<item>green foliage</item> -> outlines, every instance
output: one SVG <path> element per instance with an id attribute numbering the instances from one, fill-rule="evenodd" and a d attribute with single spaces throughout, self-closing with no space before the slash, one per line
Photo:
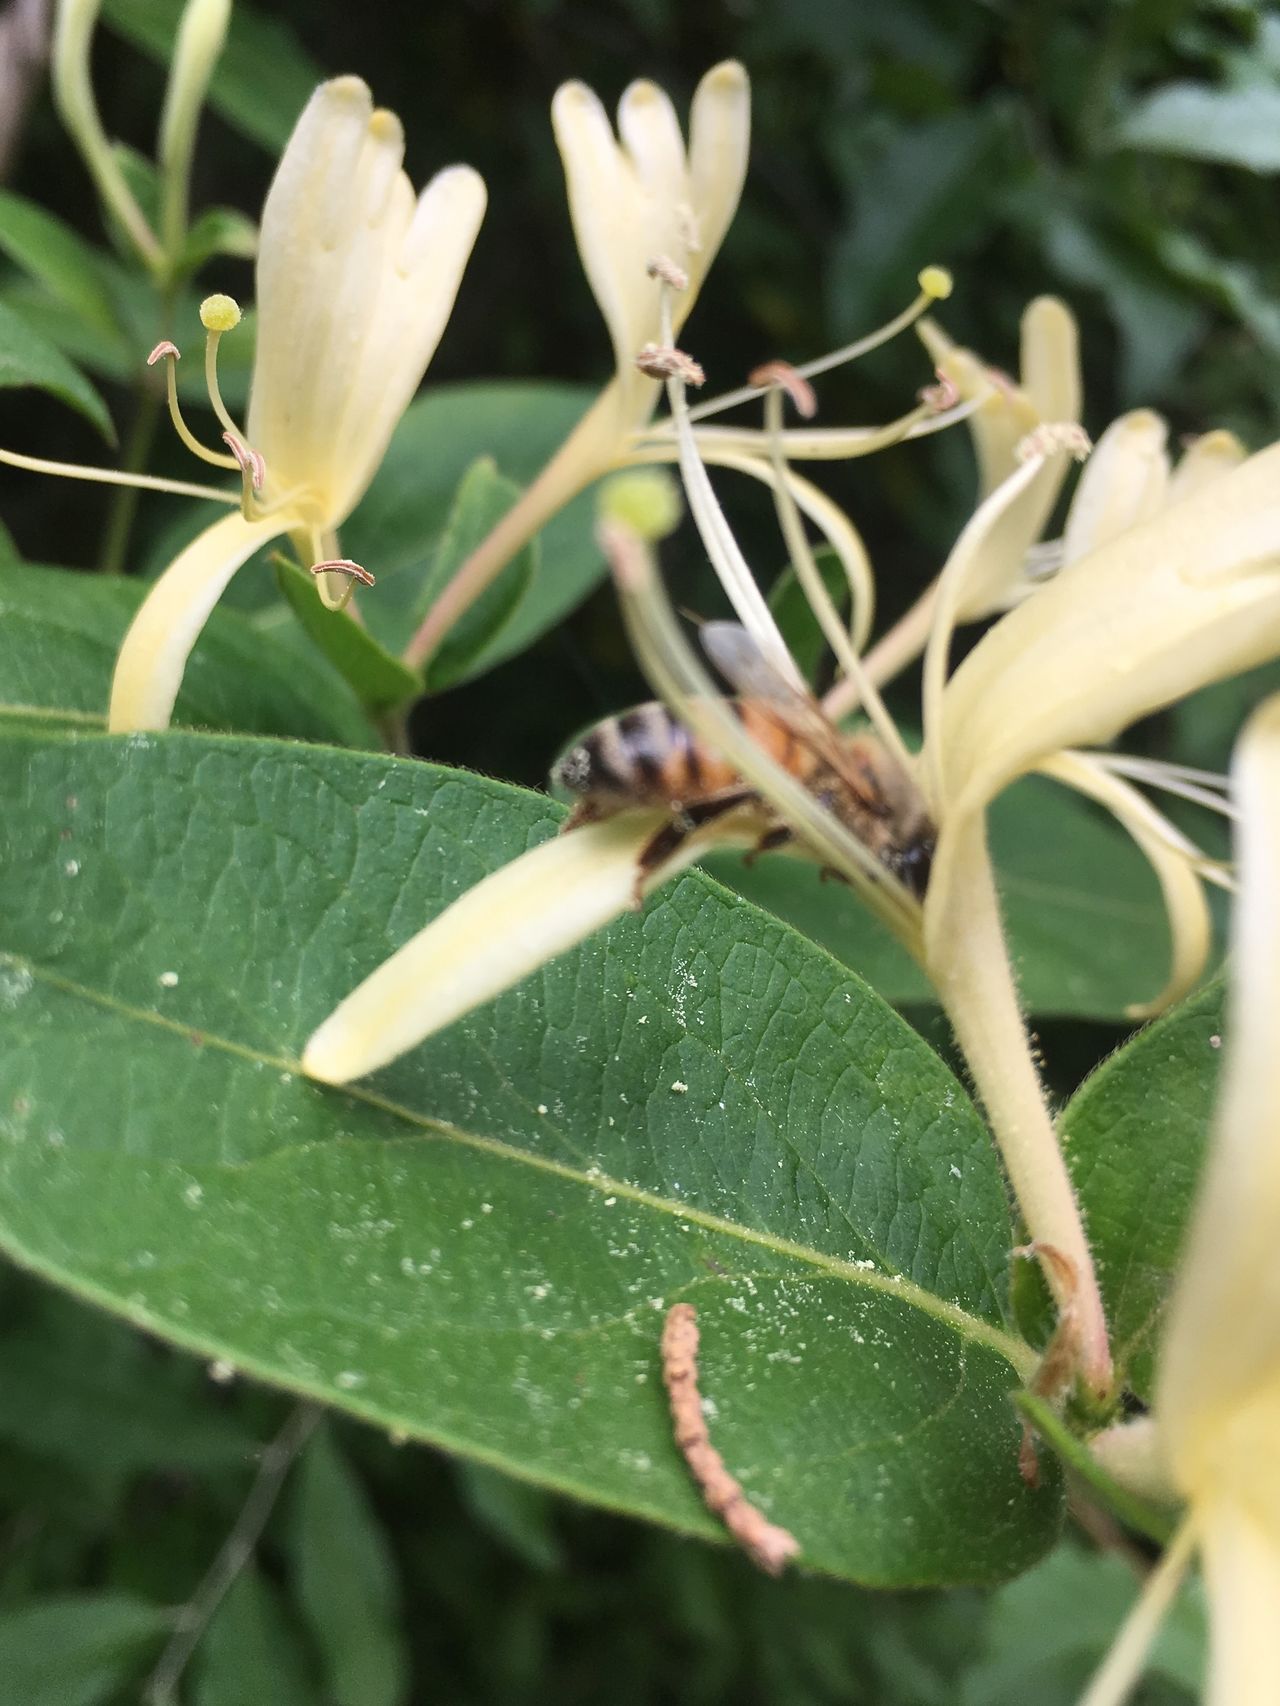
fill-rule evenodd
<path id="1" fill-rule="evenodd" d="M 716 1394 L 724 1447 L 758 1496 L 788 1518 L 815 1568 L 879 1583 L 999 1578 L 1035 1557 L 1052 1535 L 1057 1501 L 1020 1486 L 1009 1391 L 1020 1351 L 1000 1328 L 1010 1226 L 996 1161 L 981 1125 L 934 1055 L 867 989 L 795 935 L 697 877 L 381 1075 L 376 1091 L 325 1092 L 297 1077 L 296 1052 L 309 1029 L 401 932 L 552 826 L 548 804 L 457 773 L 312 749 L 172 736 L 118 742 L 12 739 L 0 747 L 0 795 L 75 801 L 42 821 L 6 809 L 6 861 L 33 873 L 5 947 L 8 1020 L 21 1044 L 2 1089 L 7 1190 L 0 1240 L 23 1263 L 206 1354 L 606 1505 L 714 1536 L 673 1448 L 654 1367 L 663 1302 L 696 1296 L 705 1322 L 707 1390 Z M 895 1449 L 868 1457 L 857 1443 L 889 1436 Z M 614 1062 L 602 1088 L 593 1063 Z"/>
<path id="2" fill-rule="evenodd" d="M 49 342 L 8 307 L 0 302 L 0 387 L 34 387 L 48 392 L 76 410 L 95 426 L 108 444 L 115 441 L 114 429 L 104 401 L 87 379 Z"/>
<path id="3" fill-rule="evenodd" d="M 17 722 L 69 727 L 104 726 L 116 653 L 146 589 L 133 580 L 112 576 L 88 577 L 68 570 L 13 564 L 0 567 L 0 596 L 5 616 L 0 628 L 0 727 Z M 234 728 L 358 746 L 374 744 L 373 732 L 339 679 L 310 650 L 284 650 L 280 639 L 259 629 L 233 611 L 218 610 L 204 630 L 187 670 L 174 714 L 177 722 L 209 728 Z"/>
<path id="4" fill-rule="evenodd" d="M 1207 1135 L 1217 1083 L 1223 1026 L 1221 985 L 1211 986 L 1157 1022 L 1107 1061 L 1084 1084 L 1061 1115 L 1068 1160 L 1089 1226 L 1119 1363 L 1137 1395 L 1149 1398 L 1158 1323 L 1177 1262 Z"/>

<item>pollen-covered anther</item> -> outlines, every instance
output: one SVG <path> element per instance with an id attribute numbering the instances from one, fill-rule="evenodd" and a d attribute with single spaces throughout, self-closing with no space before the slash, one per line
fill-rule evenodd
<path id="1" fill-rule="evenodd" d="M 957 405 L 960 400 L 960 393 L 954 381 L 940 369 L 935 369 L 936 383 L 924 387 L 917 393 L 919 401 L 932 411 L 941 413 Z"/>
<path id="2" fill-rule="evenodd" d="M 147 366 L 153 366 L 160 360 L 165 358 L 180 359 L 180 352 L 177 346 L 168 339 L 159 341 L 147 357 Z"/>
<path id="3" fill-rule="evenodd" d="M 668 255 L 660 254 L 649 261 L 646 268 L 647 274 L 652 278 L 659 280 L 678 292 L 687 290 L 689 281 L 687 272 L 676 264 Z"/>
<path id="4" fill-rule="evenodd" d="M 799 415 L 804 419 L 811 419 L 816 415 L 818 406 L 815 390 L 794 366 L 782 360 L 771 360 L 755 368 L 748 376 L 748 384 L 763 388 L 778 388 L 788 396 Z"/>
<path id="5" fill-rule="evenodd" d="M 705 373 L 700 364 L 685 352 L 672 346 L 663 346 L 648 341 L 641 349 L 635 358 L 635 364 L 642 373 L 654 378 L 677 378 L 688 384 L 699 387 L 705 383 Z"/>
<path id="6" fill-rule="evenodd" d="M 241 310 L 235 299 L 225 293 L 215 293 L 203 299 L 199 310 L 201 322 L 207 331 L 221 333 L 232 330 L 241 320 Z"/>
<path id="7" fill-rule="evenodd" d="M 243 473 L 249 476 L 252 488 L 255 493 L 260 493 L 265 483 L 266 467 L 262 454 L 247 444 L 236 434 L 230 431 L 224 431 L 222 437 Z"/>
<path id="8" fill-rule="evenodd" d="M 318 577 L 322 574 L 332 572 L 341 574 L 370 588 L 376 584 L 374 575 L 361 565 L 349 559 L 330 559 L 313 564 L 310 569 L 311 574 Z"/>
<path id="9" fill-rule="evenodd" d="M 1018 462 L 1026 462 L 1034 458 L 1046 456 L 1056 451 L 1066 451 L 1077 461 L 1085 461 L 1093 447 L 1089 435 L 1079 423 L 1061 422 L 1045 422 L 1036 427 L 1018 443 L 1015 453 Z"/>

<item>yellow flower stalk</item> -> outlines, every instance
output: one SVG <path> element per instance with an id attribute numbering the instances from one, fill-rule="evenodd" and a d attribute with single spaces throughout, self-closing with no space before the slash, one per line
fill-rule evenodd
<path id="1" fill-rule="evenodd" d="M 634 81 L 620 100 L 616 136 L 600 99 L 581 81 L 563 84 L 552 101 L 552 124 L 564 166 L 569 203 L 579 254 L 614 347 L 615 376 L 521 499 L 476 550 L 440 596 L 405 652 L 405 662 L 418 666 L 429 659 L 450 627 L 529 538 L 576 494 L 627 459 L 633 434 L 649 420 L 661 383 L 636 367 L 642 348 L 660 342 L 662 283 L 652 268 L 663 263 L 680 282 L 675 327 L 687 317 L 736 211 L 745 176 L 750 134 L 750 90 L 746 70 L 734 60 L 714 66 L 698 84 L 690 109 L 688 147 L 670 98 L 650 80 Z"/>
<path id="2" fill-rule="evenodd" d="M 1155 1572 L 1082 1706 L 1119 1706 L 1141 1669 L 1147 1647 L 1195 1549 L 1203 1561 L 1211 1624 L 1206 1706 L 1269 1706 L 1280 1697 L 1280 1273 L 1275 1256 L 1280 1237 L 1280 1057 L 1276 1044 L 1280 1015 L 1280 698 L 1272 698 L 1253 716 L 1238 746 L 1233 778 L 1240 815 L 1237 844 L 1239 891 L 1233 924 L 1226 1055 L 1206 1165 L 1161 1344 L 1153 1416 L 1131 1442 L 1128 1428 L 1104 1437 L 1103 1461 L 1112 1472 L 1140 1485 L 1158 1476 L 1186 1505 L 1185 1519 L 1160 1569 Z"/>

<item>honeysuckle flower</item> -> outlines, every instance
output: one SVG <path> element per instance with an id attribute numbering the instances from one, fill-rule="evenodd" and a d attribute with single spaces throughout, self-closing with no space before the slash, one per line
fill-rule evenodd
<path id="1" fill-rule="evenodd" d="M 1121 1428 L 1099 1441 L 1099 1455 L 1112 1473 L 1147 1489 L 1161 1484 L 1185 1503 L 1185 1515 L 1160 1567 L 1152 1576 L 1082 1706 L 1119 1706 L 1141 1669 L 1147 1648 L 1195 1550 L 1202 1559 L 1210 1609 L 1210 1646 L 1205 1698 L 1209 1706 L 1271 1706 L 1280 1696 L 1280 1270 L 1275 1259 L 1280 1229 L 1280 1058 L 1275 1042 L 1280 1024 L 1280 697 L 1256 711 L 1238 745 L 1234 767 L 1239 887 L 1233 922 L 1225 1060 L 1205 1167 L 1160 1346 L 1153 1413 L 1138 1430 Z"/>
<path id="2" fill-rule="evenodd" d="M 619 105 L 617 136 L 597 96 L 579 81 L 562 85 L 551 110 L 579 253 L 613 345 L 615 375 L 525 493 L 464 562 L 432 606 L 405 651 L 406 663 L 424 666 L 455 622 L 518 551 L 567 502 L 603 475 L 634 463 L 679 459 L 673 423 L 651 424 L 665 362 L 691 360 L 675 345 L 737 208 L 746 170 L 750 124 L 749 83 L 743 66 L 727 60 L 704 75 L 692 100 L 687 151 L 671 101 L 654 83 L 639 80 L 628 88 Z M 940 430 L 968 411 L 968 404 L 948 409 L 926 401 L 886 428 L 804 428 L 786 433 L 790 459 L 831 459 L 864 455 L 909 436 Z M 787 470 L 795 499 L 836 550 L 855 589 L 859 620 L 870 620 L 870 572 L 861 538 L 843 511 L 815 487 Z M 773 484 L 768 433 L 740 428 L 698 428 L 706 460 Z M 952 288 L 944 268 L 925 268 L 914 303 L 879 330 L 798 370 L 813 375 L 868 352 L 909 325 Z M 749 385 L 689 412 L 692 420 L 765 395 L 767 386 Z"/>
<path id="3" fill-rule="evenodd" d="M 530 537 L 577 493 L 626 459 L 633 432 L 649 419 L 661 385 L 638 368 L 636 359 L 645 345 L 674 342 L 660 337 L 662 288 L 673 276 L 679 285 L 675 328 L 688 316 L 737 209 L 746 171 L 750 131 L 750 88 L 745 68 L 733 60 L 713 66 L 698 85 L 690 108 L 688 148 L 670 98 L 650 80 L 632 82 L 619 103 L 617 135 L 599 98 L 584 84 L 575 80 L 562 85 L 552 101 L 552 123 L 564 168 L 571 216 L 582 265 L 609 331 L 615 363 L 614 377 L 521 499 L 461 568 L 433 607 L 404 655 L 411 664 L 426 662 L 454 621 Z"/>
<path id="4" fill-rule="evenodd" d="M 166 727 L 191 648 L 233 574 L 265 543 L 287 533 L 303 562 L 343 564 L 336 532 L 364 493 L 443 333 L 484 210 L 485 186 L 470 166 L 451 166 L 435 176 L 417 199 L 402 168 L 403 133 L 396 115 L 373 107 L 369 90 L 358 77 L 341 77 L 318 87 L 297 122 L 264 204 L 256 276 L 258 331 L 247 425 L 240 429 L 223 407 L 216 380 L 216 343 L 240 316 L 230 297 L 208 298 L 201 313 L 210 337 L 206 368 L 228 451 L 207 450 L 184 428 L 172 382 L 173 344 L 159 346 L 153 357 L 170 363 L 170 403 L 185 443 L 208 462 L 242 473 L 243 495 L 1 455 L 20 466 L 188 492 L 240 505 L 240 512 L 214 523 L 179 554 L 157 581 L 124 638 L 113 681 L 108 725 L 115 731 Z M 327 601 L 341 603 L 351 588 L 348 579 Z"/>

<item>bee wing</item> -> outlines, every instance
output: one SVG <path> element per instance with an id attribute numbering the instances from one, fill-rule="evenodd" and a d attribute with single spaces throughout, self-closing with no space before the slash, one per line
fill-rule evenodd
<path id="1" fill-rule="evenodd" d="M 836 773 L 868 809 L 879 814 L 888 810 L 883 792 L 867 765 L 856 762 L 848 742 L 811 695 L 790 683 L 765 656 L 743 626 L 733 622 L 715 621 L 704 623 L 698 634 L 705 654 L 741 698 L 766 704 L 786 726 Z"/>

